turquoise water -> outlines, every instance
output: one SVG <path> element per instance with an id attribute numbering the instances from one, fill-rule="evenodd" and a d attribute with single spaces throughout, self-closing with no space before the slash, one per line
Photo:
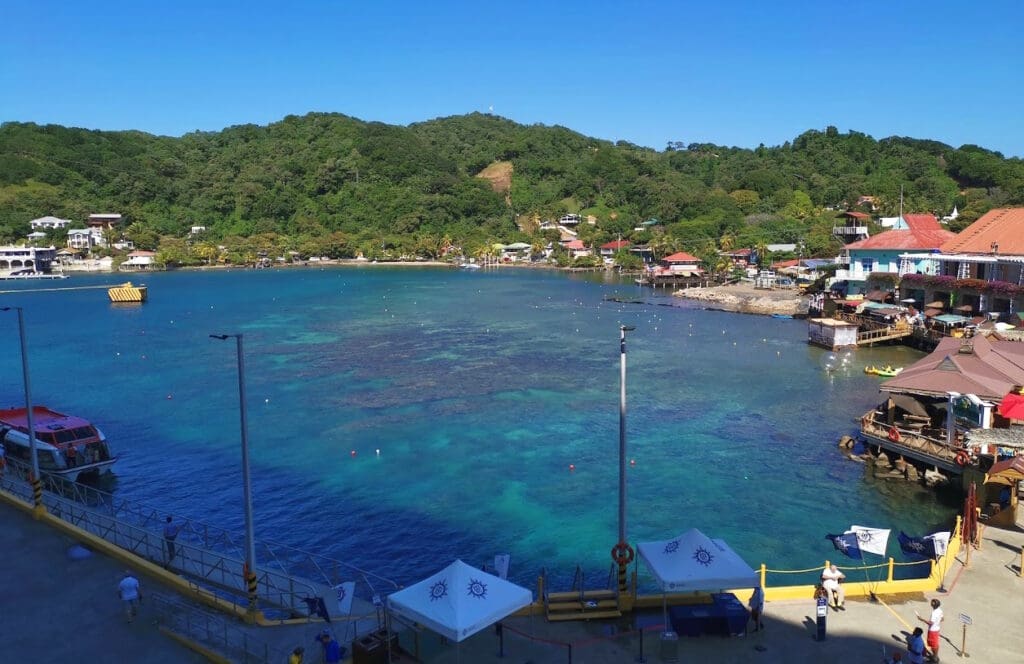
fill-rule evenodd
<path id="1" fill-rule="evenodd" d="M 915 485 L 875 481 L 836 449 L 839 435 L 855 431 L 854 419 L 877 402 L 879 379 L 862 373 L 864 364 L 908 364 L 921 355 L 904 347 L 856 351 L 846 372 L 823 371 L 825 351 L 807 346 L 805 322 L 710 311 L 603 277 L 517 270 L 479 271 L 370 267 L 146 274 L 151 300 L 144 305 L 111 305 L 103 290 L 2 294 L 2 303 L 24 307 L 35 403 L 90 418 L 104 430 L 119 453 L 117 495 L 242 532 L 238 399 L 234 342 L 210 340 L 210 333 L 244 333 L 256 538 L 279 541 L 341 559 L 406 584 L 457 558 L 481 565 L 499 552 L 512 553 L 511 577 L 530 585 L 542 567 L 564 582 L 578 563 L 594 574 L 606 574 L 617 535 L 619 324 L 636 325 L 628 340 L 628 490 L 628 534 L 631 542 L 668 538 L 692 527 L 728 541 L 748 562 L 778 568 L 812 567 L 834 553 L 825 532 L 840 532 L 853 523 L 918 532 L 949 523 L 957 505 Z M 0 404 L 23 402 L 16 319 L 0 317 Z M 77 286 L 115 282 L 117 277 L 83 276 L 45 285 Z M 608 302 L 611 296 L 645 300 L 642 305 Z"/>

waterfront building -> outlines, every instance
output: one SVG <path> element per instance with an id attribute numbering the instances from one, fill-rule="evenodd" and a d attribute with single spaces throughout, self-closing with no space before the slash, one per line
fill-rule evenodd
<path id="1" fill-rule="evenodd" d="M 56 259 L 56 247 L 8 246 L 0 246 L 0 276 L 15 275 L 19 273 L 50 273 L 53 263 Z"/>
<path id="2" fill-rule="evenodd" d="M 614 257 L 615 253 L 623 249 L 628 249 L 631 245 L 630 241 L 622 240 L 618 240 L 606 243 L 600 246 L 599 250 L 602 257 L 606 259 L 611 259 Z"/>
<path id="3" fill-rule="evenodd" d="M 1024 310 L 1024 208 L 1005 208 L 990 211 L 954 237 L 943 243 L 938 253 L 906 252 L 900 255 L 901 295 L 924 301 L 948 301 L 974 312 L 993 312 L 1012 323 L 1021 323 L 1020 313 Z"/>
<path id="4" fill-rule="evenodd" d="M 989 468 L 994 462 L 1024 453 L 1024 436 L 1016 435 L 1022 442 L 1019 448 L 1007 445 L 991 447 L 979 441 L 991 436 L 980 432 L 992 429 L 1020 432 L 1024 429 L 994 415 L 1004 396 L 1024 383 L 1024 344 L 979 335 L 969 339 L 943 338 L 933 352 L 882 384 L 880 390 L 887 394 L 887 400 L 861 418 L 861 433 L 868 443 L 889 453 L 891 458 L 917 464 L 921 471 L 934 468 L 950 476 L 964 476 L 966 481 Z"/>
<path id="5" fill-rule="evenodd" d="M 580 239 L 573 239 L 563 243 L 563 247 L 567 250 L 571 258 L 575 259 L 581 257 L 590 256 L 592 252 Z"/>
<path id="6" fill-rule="evenodd" d="M 847 293 L 865 293 L 868 276 L 875 273 L 891 273 L 893 286 L 897 275 L 903 270 L 925 273 L 934 269 L 930 259 L 931 254 L 937 254 L 942 246 L 956 236 L 953 232 L 941 228 L 931 215 L 920 215 L 930 217 L 935 225 L 925 224 L 905 230 L 892 230 L 848 244 L 843 250 L 838 261 L 842 267 L 836 271 L 835 280 L 848 282 Z M 919 258 L 915 259 L 904 258 L 911 252 Z"/>
<path id="7" fill-rule="evenodd" d="M 137 250 L 130 253 L 127 260 L 118 267 L 122 271 L 136 271 L 149 270 L 156 267 L 156 253 L 152 251 Z"/>

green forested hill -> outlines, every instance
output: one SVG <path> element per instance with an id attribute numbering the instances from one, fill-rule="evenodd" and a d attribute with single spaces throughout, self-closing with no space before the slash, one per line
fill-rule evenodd
<path id="1" fill-rule="evenodd" d="M 433 256 L 452 243 L 473 254 L 495 242 L 540 241 L 535 221 L 573 211 L 596 216 L 598 224 L 580 229 L 584 240 L 602 241 L 623 235 L 667 251 L 682 248 L 704 254 L 722 242 L 734 246 L 803 241 L 810 253 L 832 253 L 830 208 L 873 195 L 882 213 L 895 214 L 902 185 L 905 211 L 947 213 L 957 204 L 963 225 L 993 206 L 1024 204 L 1024 162 L 973 146 L 952 147 L 933 141 L 898 138 L 878 140 L 857 132 L 809 131 L 781 146 L 751 150 L 704 144 L 671 144 L 663 151 L 593 139 L 561 127 L 525 126 L 491 115 L 476 114 L 438 119 L 403 127 L 363 121 L 337 114 L 311 114 L 264 126 L 247 125 L 175 138 L 18 123 L 0 125 L 0 243 L 19 240 L 29 233 L 28 220 L 49 214 L 82 222 L 89 212 L 121 212 L 127 219 L 129 237 L 141 248 L 160 249 L 172 261 L 186 263 L 215 258 L 217 245 L 227 246 L 229 260 L 245 260 L 257 250 L 331 256 Z M 497 191 L 476 174 L 497 161 L 512 164 L 511 188 Z M 635 235 L 633 227 L 652 216 L 662 221 L 664 230 Z M 192 226 L 206 226 L 207 232 L 188 243 L 184 240 Z"/>

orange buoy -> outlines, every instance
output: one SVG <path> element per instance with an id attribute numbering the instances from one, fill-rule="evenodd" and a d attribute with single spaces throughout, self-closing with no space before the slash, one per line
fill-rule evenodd
<path id="1" fill-rule="evenodd" d="M 350 452 L 350 456 L 352 457 L 355 457 L 357 454 L 355 450 L 351 450 Z"/>
<path id="2" fill-rule="evenodd" d="M 575 465 L 573 464 L 569 464 L 569 468 L 570 472 L 574 471 L 575 469 Z"/>

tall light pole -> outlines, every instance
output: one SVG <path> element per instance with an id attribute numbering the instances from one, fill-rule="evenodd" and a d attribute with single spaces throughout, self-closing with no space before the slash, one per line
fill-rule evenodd
<path id="1" fill-rule="evenodd" d="M 33 410 L 24 325 L 22 307 L 0 307 L 0 311 L 8 311 L 13 310 L 17 311 L 23 379 L 26 413 L 30 451 L 31 469 L 30 481 L 33 489 L 34 505 L 37 515 L 42 508 L 42 494 L 38 463 L 37 445 L 35 434 Z"/>
<path id="2" fill-rule="evenodd" d="M 257 586 L 257 578 L 255 572 L 255 547 L 251 484 L 248 445 L 246 401 L 243 344 L 243 334 L 213 334 L 209 335 L 212 339 L 225 340 L 232 338 L 236 339 L 240 421 L 242 466 L 246 538 L 246 555 L 244 575 L 248 593 L 250 614 L 254 613 L 256 608 Z"/>
<path id="3" fill-rule="evenodd" d="M 620 593 L 624 593 L 627 589 L 627 568 L 634 558 L 634 552 L 626 538 L 626 332 L 634 331 L 636 327 L 620 325 L 620 405 L 619 428 L 619 481 L 618 504 L 618 541 L 612 550 L 612 557 L 618 566 L 618 584 Z"/>

